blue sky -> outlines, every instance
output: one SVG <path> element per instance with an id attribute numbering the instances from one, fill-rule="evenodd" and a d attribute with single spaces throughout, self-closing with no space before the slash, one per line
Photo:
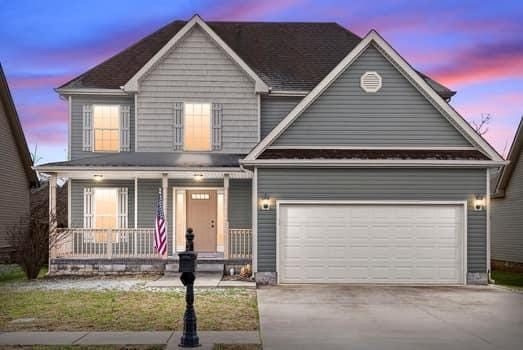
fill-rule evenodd
<path id="1" fill-rule="evenodd" d="M 458 92 L 451 104 L 469 121 L 478 120 L 483 112 L 493 116 L 486 138 L 501 152 L 506 153 L 523 112 L 523 1 L 399 1 L 270 0 L 260 1 L 139 1 L 135 0 L 119 1 L 14 1 L 0 0 L 0 59 L 9 82 L 28 142 L 32 148 L 37 144 L 42 163 L 66 159 L 67 127 L 67 105 L 52 89 L 97 64 L 174 19 L 189 19 L 195 12 L 209 20 L 278 21 L 335 21 L 362 36 L 374 27 L 414 66 Z"/>

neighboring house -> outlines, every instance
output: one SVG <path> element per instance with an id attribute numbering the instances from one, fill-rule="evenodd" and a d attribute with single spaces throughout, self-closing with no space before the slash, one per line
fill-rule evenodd
<path id="1" fill-rule="evenodd" d="M 523 271 L 523 162 L 522 158 L 523 140 L 523 119 L 522 117 L 508 156 L 509 163 L 503 167 L 493 187 L 493 193 L 491 203 L 491 248 L 492 268 Z"/>
<path id="2" fill-rule="evenodd" d="M 447 103 L 454 92 L 416 71 L 373 30 L 362 39 L 336 23 L 286 23 L 206 22 L 196 15 L 189 21 L 175 21 L 57 89 L 58 93 L 69 100 L 69 161 L 40 165 L 39 170 L 51 175 L 51 185 L 59 177 L 70 178 L 69 229 L 59 231 L 69 238 L 52 253 L 51 271 L 132 271 L 176 268 L 176 252 L 184 249 L 186 227 L 195 229 L 195 244 L 204 263 L 241 264 L 251 262 L 259 283 L 314 283 L 318 282 L 463 284 L 487 282 L 487 182 L 489 169 L 501 166 L 504 161 Z M 168 258 L 162 260 L 153 250 L 155 203 L 159 190 L 163 192 L 168 231 Z"/>
<path id="3" fill-rule="evenodd" d="M 30 212 L 30 198 L 31 188 L 38 185 L 38 180 L 36 174 L 32 169 L 32 162 L 25 138 L 7 82 L 3 69 L 0 64 L 0 175 L 2 182 L 0 189 L 0 260 L 6 259 L 14 250 L 10 243 L 9 232 L 24 221 L 26 225 Z"/>

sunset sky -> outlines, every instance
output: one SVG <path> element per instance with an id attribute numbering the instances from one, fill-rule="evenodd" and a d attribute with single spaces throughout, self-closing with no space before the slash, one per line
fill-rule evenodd
<path id="1" fill-rule="evenodd" d="M 485 138 L 501 153 L 506 155 L 516 128 L 523 113 L 523 1 L 445 1 L 367 1 L 304 0 L 210 1 L 150 1 L 129 0 L 125 1 L 50 1 L 0 0 L 0 60 L 7 76 L 29 145 L 33 149 L 37 144 L 42 163 L 66 159 L 67 135 L 67 102 L 61 101 L 53 89 L 123 49 L 144 36 L 175 19 L 188 19 L 196 12 L 206 20 L 281 21 L 304 21 L 337 22 L 361 36 L 374 28 L 416 68 L 459 93 L 450 102 L 468 121 L 478 120 L 482 114 L 491 114 L 493 118 Z"/>

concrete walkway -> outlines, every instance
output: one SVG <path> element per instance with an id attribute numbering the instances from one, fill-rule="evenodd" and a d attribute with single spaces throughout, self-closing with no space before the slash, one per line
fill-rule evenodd
<path id="1" fill-rule="evenodd" d="M 195 287 L 198 288 L 223 288 L 227 287 L 236 288 L 255 288 L 256 286 L 255 282 L 241 281 L 222 281 L 222 273 L 205 272 L 201 272 L 196 274 Z M 168 274 L 170 275 L 165 275 L 156 280 L 147 282 L 144 288 L 183 288 L 183 285 L 180 280 L 179 274 Z"/>
<path id="2" fill-rule="evenodd" d="M 146 345 L 167 344 L 167 348 L 178 348 L 178 344 L 181 336 L 181 332 L 163 331 L 165 332 L 10 332 L 0 333 L 0 345 Z M 207 348 L 211 349 L 213 344 L 260 344 L 258 332 L 254 331 L 202 331 L 198 333 L 200 338 L 200 343 L 204 345 L 203 349 Z"/>
<path id="3" fill-rule="evenodd" d="M 321 285 L 305 286 L 283 286 L 262 288 L 257 290 L 260 319 L 260 329 L 264 350 L 285 349 L 347 349 L 370 350 L 469 349 L 473 350 L 510 349 L 522 349 L 523 339 L 523 294 L 511 292 L 490 286 L 466 287 L 410 287 Z"/>

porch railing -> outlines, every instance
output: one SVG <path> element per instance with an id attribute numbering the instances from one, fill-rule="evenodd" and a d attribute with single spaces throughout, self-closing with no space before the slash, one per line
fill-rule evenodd
<path id="1" fill-rule="evenodd" d="M 160 256 L 154 250 L 154 228 L 102 229 L 60 228 L 56 230 L 56 238 L 50 253 L 52 258 L 156 258 Z M 252 229 L 229 229 L 228 245 L 229 251 L 228 259 L 252 259 Z"/>
<path id="2" fill-rule="evenodd" d="M 234 259 L 252 259 L 252 229 L 229 229 L 229 240 L 228 238 L 229 246 L 229 258 Z"/>
<path id="3" fill-rule="evenodd" d="M 118 258 L 131 257 L 142 258 L 159 257 L 154 248 L 154 228 L 102 229 L 62 228 L 56 231 L 57 238 L 51 250 L 51 258 Z"/>

